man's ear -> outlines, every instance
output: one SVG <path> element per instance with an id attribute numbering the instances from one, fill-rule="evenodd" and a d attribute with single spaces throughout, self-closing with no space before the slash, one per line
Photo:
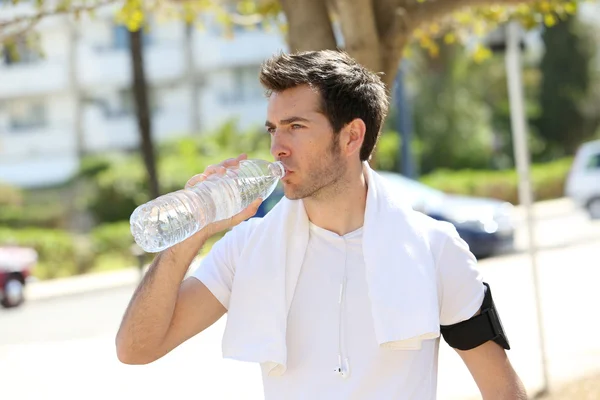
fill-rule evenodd
<path id="1" fill-rule="evenodd" d="M 359 118 L 356 118 L 349 123 L 342 129 L 341 142 L 340 144 L 342 149 L 345 153 L 349 155 L 355 153 L 359 153 L 363 143 L 366 130 L 366 126 L 363 120 Z"/>

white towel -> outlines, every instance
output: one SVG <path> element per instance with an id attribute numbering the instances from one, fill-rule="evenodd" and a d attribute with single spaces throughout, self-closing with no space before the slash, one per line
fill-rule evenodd
<path id="1" fill-rule="evenodd" d="M 424 221 L 419 216 L 386 187 L 387 183 L 364 162 L 364 170 L 368 188 L 363 233 L 363 250 L 374 326 L 379 345 L 390 350 L 405 349 L 420 349 L 422 340 L 437 338 L 440 333 L 438 293 L 434 260 L 430 250 L 425 229 L 418 221 Z M 286 335 L 287 318 L 309 238 L 309 223 L 302 201 L 283 198 L 255 229 L 241 254 L 232 287 L 226 326 L 222 343 L 223 357 L 265 364 L 271 376 L 284 374 L 287 363 Z"/>

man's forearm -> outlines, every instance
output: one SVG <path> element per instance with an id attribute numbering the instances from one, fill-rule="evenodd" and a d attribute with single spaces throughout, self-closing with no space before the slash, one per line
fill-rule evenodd
<path id="1" fill-rule="evenodd" d="M 134 362 L 139 358 L 142 363 L 146 357 L 152 357 L 157 352 L 169 328 L 175 308 L 179 288 L 189 266 L 206 240 L 202 237 L 193 237 L 157 255 L 135 292 L 125 312 L 116 338 L 117 352 L 120 359 L 127 359 Z"/>
<path id="2" fill-rule="evenodd" d="M 473 349 L 465 351 L 457 350 L 473 377 L 481 393 L 483 400 L 527 400 L 527 395 L 522 382 L 510 362 L 504 349 L 493 341 L 489 341 Z"/>
<path id="3" fill-rule="evenodd" d="M 528 400 L 526 390 L 520 378 L 508 360 L 506 359 L 501 368 L 486 376 L 485 379 L 479 379 L 478 384 L 480 388 L 483 400 Z"/>
<path id="4" fill-rule="evenodd" d="M 528 400 L 527 394 L 523 384 L 519 378 L 516 375 L 513 380 L 507 381 L 503 381 L 501 385 L 494 390 L 492 390 L 488 393 L 481 392 L 483 400 Z"/>

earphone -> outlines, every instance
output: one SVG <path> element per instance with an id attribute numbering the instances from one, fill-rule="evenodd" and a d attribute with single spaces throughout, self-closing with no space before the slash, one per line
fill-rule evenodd
<path id="1" fill-rule="evenodd" d="M 349 376 L 350 372 L 349 363 L 347 358 L 342 361 L 342 359 L 340 355 L 338 361 L 339 361 L 338 365 L 334 370 L 335 373 L 339 374 L 342 378 L 346 378 Z"/>

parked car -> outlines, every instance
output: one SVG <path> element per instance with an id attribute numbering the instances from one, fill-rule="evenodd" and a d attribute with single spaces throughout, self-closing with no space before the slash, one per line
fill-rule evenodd
<path id="1" fill-rule="evenodd" d="M 396 187 L 399 195 L 406 199 L 410 206 L 414 209 L 436 219 L 452 223 L 456 228 L 459 234 L 467 243 L 472 253 L 479 258 L 488 257 L 499 252 L 513 249 L 514 239 L 513 204 L 495 199 L 467 196 L 451 195 L 430 187 L 420 182 L 407 178 L 400 174 L 388 172 L 378 172 L 382 176 L 388 179 L 392 187 Z"/>
<path id="2" fill-rule="evenodd" d="M 600 139 L 582 144 L 576 154 L 565 185 L 565 193 L 571 199 L 580 207 L 584 208 L 593 219 L 600 219 Z"/>
<path id="3" fill-rule="evenodd" d="M 4 246 L 0 246 L 0 305 L 5 308 L 17 307 L 23 303 L 25 299 L 24 291 L 26 283 L 37 263 L 38 255 L 36 251 L 32 248 L 13 245 L 8 245 Z"/>
<path id="4" fill-rule="evenodd" d="M 414 209 L 438 220 L 446 221 L 453 224 L 462 238 L 468 243 L 470 249 L 476 257 L 481 258 L 487 257 L 499 252 L 512 249 L 514 245 L 514 225 L 512 215 L 514 207 L 509 203 L 495 199 L 450 195 L 399 174 L 385 171 L 378 171 L 380 175 L 389 181 L 390 187 Z M 269 198 L 260 207 L 256 215 L 262 218 L 282 198 L 283 194 L 281 188 L 277 187 Z"/>

